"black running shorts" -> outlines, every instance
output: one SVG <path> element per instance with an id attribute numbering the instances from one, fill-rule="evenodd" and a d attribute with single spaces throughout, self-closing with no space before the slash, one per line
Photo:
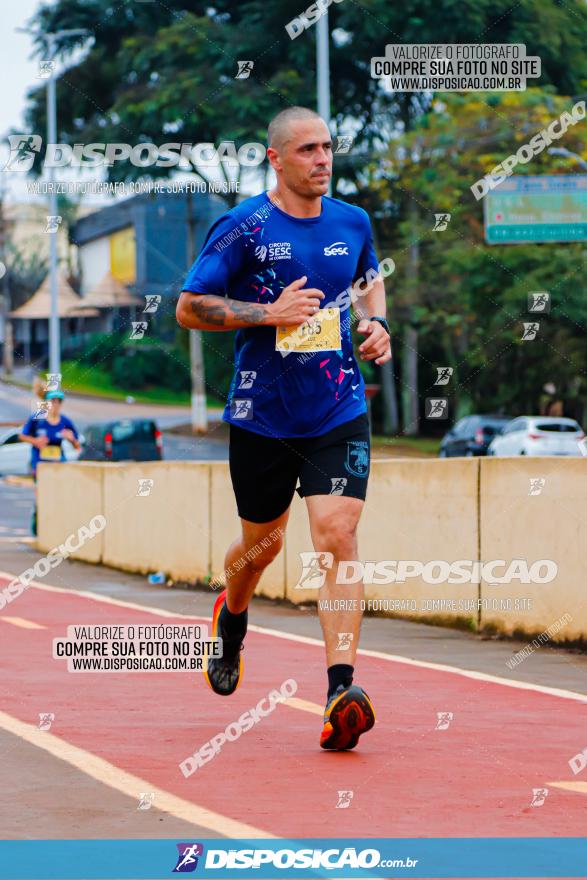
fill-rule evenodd
<path id="1" fill-rule="evenodd" d="M 298 482 L 297 492 L 301 497 L 313 495 L 340 495 L 365 500 L 370 461 L 370 437 L 368 417 L 365 413 L 318 437 L 302 438 L 270 438 L 230 424 L 230 438 L 229 459 L 231 477 L 239 515 L 243 519 L 257 523 L 271 522 L 285 512 L 290 505 Z"/>

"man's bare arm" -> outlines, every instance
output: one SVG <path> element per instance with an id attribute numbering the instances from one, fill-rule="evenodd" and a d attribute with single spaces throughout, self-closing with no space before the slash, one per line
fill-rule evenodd
<path id="1" fill-rule="evenodd" d="M 320 302 L 324 297 L 324 293 L 316 288 L 303 288 L 308 277 L 302 276 L 283 289 L 277 300 L 272 303 L 265 304 L 236 300 L 214 295 L 194 294 L 188 291 L 182 291 L 177 305 L 176 316 L 178 322 L 183 328 L 209 331 L 223 331 L 258 326 L 297 326 L 312 318 L 319 309 Z"/>
<path id="2" fill-rule="evenodd" d="M 223 331 L 270 324 L 270 314 L 266 304 L 244 302 L 214 295 L 193 294 L 188 291 L 183 291 L 180 296 L 176 311 L 176 317 L 179 324 L 188 329 L 195 329 L 209 331 Z"/>

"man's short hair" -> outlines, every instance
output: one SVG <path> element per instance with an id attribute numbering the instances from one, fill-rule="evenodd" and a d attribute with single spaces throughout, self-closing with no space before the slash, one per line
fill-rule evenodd
<path id="1" fill-rule="evenodd" d="M 291 124 L 299 120 L 308 119 L 323 119 L 316 111 L 300 106 L 292 106 L 278 113 L 270 122 L 268 128 L 268 145 L 278 150 L 282 148 L 291 137 Z"/>

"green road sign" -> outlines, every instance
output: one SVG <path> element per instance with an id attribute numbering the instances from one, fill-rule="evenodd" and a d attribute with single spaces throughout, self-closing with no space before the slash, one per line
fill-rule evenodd
<path id="1" fill-rule="evenodd" d="M 541 176 L 512 176 L 487 194 L 484 201 L 485 239 L 488 244 L 510 244 L 534 242 L 567 242 L 587 240 L 587 175 L 545 175 Z"/>

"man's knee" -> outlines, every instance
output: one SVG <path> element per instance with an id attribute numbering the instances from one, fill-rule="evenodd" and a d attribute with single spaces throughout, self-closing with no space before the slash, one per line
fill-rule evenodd
<path id="1" fill-rule="evenodd" d="M 318 550 L 332 553 L 335 559 L 355 559 L 357 544 L 357 523 L 347 522 L 338 522 L 323 518 L 314 523 L 314 533 L 316 549 Z"/>
<path id="2" fill-rule="evenodd" d="M 252 571 L 262 571 L 276 558 L 283 546 L 283 535 L 280 534 L 276 536 L 266 536 L 258 541 L 243 554 L 244 559 Z"/>

